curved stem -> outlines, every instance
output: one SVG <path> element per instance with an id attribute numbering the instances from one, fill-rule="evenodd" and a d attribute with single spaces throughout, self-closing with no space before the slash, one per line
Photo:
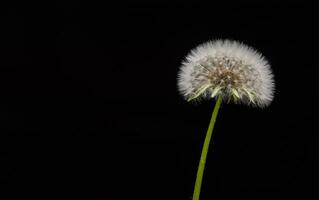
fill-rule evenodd
<path id="1" fill-rule="evenodd" d="M 203 176 L 206 160 L 207 154 L 209 147 L 210 142 L 212 135 L 212 134 L 216 120 L 217 115 L 222 101 L 222 97 L 220 96 L 219 96 L 215 105 L 211 118 L 208 129 L 206 135 L 202 151 L 198 168 L 196 180 L 194 190 L 193 196 L 193 200 L 199 200 L 201 187 Z"/>

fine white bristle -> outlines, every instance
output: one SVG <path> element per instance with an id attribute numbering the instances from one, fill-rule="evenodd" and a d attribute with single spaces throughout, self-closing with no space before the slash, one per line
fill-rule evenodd
<path id="1" fill-rule="evenodd" d="M 236 41 L 224 40 L 215 40 L 200 45 L 191 51 L 187 56 L 182 65 L 178 74 L 178 88 L 181 94 L 189 101 L 204 99 L 215 98 L 221 96 L 224 101 L 232 101 L 236 103 L 243 103 L 263 107 L 268 106 L 273 99 L 274 93 L 274 78 L 269 63 L 262 55 L 252 48 Z"/>

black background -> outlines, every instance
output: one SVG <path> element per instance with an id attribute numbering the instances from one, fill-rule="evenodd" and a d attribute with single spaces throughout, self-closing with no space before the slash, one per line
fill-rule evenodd
<path id="1" fill-rule="evenodd" d="M 275 75 L 276 87 L 275 98 L 271 106 L 264 110 L 229 104 L 222 105 L 208 157 L 202 190 L 201 199 L 285 199 L 296 197 L 303 199 L 316 199 L 318 187 L 318 131 L 315 123 L 318 97 L 317 79 L 318 57 L 316 8 L 310 5 L 294 4 L 254 4 L 250 3 L 224 4 L 175 4 L 169 3 L 145 4 L 141 3 L 112 5 L 108 3 L 67 3 L 62 1 L 45 4 L 25 3 L 2 6 L 1 29 L 0 84 L 1 150 L 0 159 L 2 199 L 29 198 L 49 199 L 64 198 L 109 199 L 191 199 L 200 152 L 214 102 L 204 102 L 198 105 L 187 104 L 177 92 L 176 78 L 180 63 L 189 50 L 210 39 L 223 38 L 239 40 L 258 49 L 270 62 Z"/>

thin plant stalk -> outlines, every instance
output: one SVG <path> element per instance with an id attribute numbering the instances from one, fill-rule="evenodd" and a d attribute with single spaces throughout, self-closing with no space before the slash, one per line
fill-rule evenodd
<path id="1" fill-rule="evenodd" d="M 211 118 L 208 129 L 206 135 L 203 147 L 198 168 L 196 180 L 194 190 L 193 196 L 193 200 L 199 200 L 202 182 L 204 170 L 205 168 L 206 159 L 209 147 L 210 141 L 212 137 L 212 134 L 216 120 L 220 106 L 222 101 L 222 97 L 220 96 L 219 96 L 216 102 Z"/>

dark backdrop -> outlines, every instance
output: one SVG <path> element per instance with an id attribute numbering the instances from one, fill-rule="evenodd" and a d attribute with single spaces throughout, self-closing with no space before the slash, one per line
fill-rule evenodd
<path id="1" fill-rule="evenodd" d="M 208 157 L 202 190 L 202 199 L 288 199 L 296 196 L 302 199 L 314 198 L 318 185 L 318 138 L 315 123 L 318 97 L 317 80 L 318 57 L 316 8 L 298 4 L 173 4 L 122 4 L 112 5 L 108 3 L 67 3 L 62 1 L 44 4 L 23 3 L 6 5 L 1 14 L 1 47 L 0 84 L 1 150 L 0 159 L 2 199 L 30 198 L 49 199 L 65 198 L 70 199 L 84 198 L 89 199 L 191 199 L 200 152 L 214 102 L 207 102 L 197 105 L 187 104 L 177 92 L 176 78 L 180 63 L 189 50 L 210 39 L 223 38 L 239 40 L 258 49 L 270 62 L 275 75 L 276 87 L 275 99 L 269 108 L 264 110 L 229 104 L 222 105 Z"/>

